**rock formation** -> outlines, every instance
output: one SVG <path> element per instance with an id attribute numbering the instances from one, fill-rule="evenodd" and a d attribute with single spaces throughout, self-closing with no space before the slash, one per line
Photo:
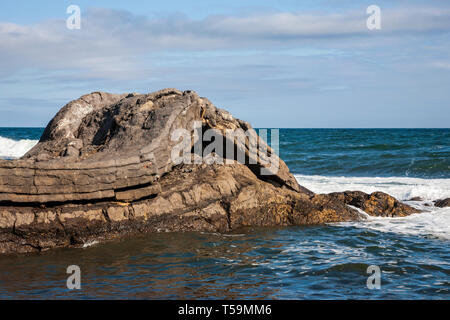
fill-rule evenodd
<path id="1" fill-rule="evenodd" d="M 438 207 L 442 208 L 446 207 L 450 207 L 450 198 L 448 198 L 446 199 L 436 200 L 434 203 L 435 206 Z"/>
<path id="2" fill-rule="evenodd" d="M 108 239 L 127 234 L 166 231 L 206 231 L 227 232 L 247 226 L 303 225 L 356 220 L 361 218 L 359 212 L 347 205 L 353 205 L 372 215 L 389 216 L 404 216 L 418 211 L 382 193 L 367 195 L 359 192 L 325 195 L 318 195 L 299 185 L 286 165 L 246 122 L 236 119 L 227 111 L 217 108 L 208 100 L 191 91 L 182 92 L 174 89 L 167 89 L 149 94 L 113 94 L 97 92 L 86 95 L 64 106 L 47 126 L 38 144 L 21 159 L 12 161 L 0 160 L 0 253 L 40 251 L 55 247 L 77 246 L 92 240 Z M 194 137 L 214 129 L 214 140 L 222 137 L 223 153 L 212 152 L 211 162 L 204 163 L 202 157 L 211 145 Z M 182 150 L 187 151 L 190 162 L 174 160 L 174 150 L 181 145 L 176 133 L 180 128 L 190 135 Z M 228 131 L 241 133 L 232 139 L 227 135 Z M 234 150 L 229 158 L 225 150 Z M 228 161 L 213 161 L 224 158 Z M 242 159 L 235 158 L 240 154 Z"/>
<path id="3" fill-rule="evenodd" d="M 359 208 L 371 216 L 388 217 L 403 217 L 415 213 L 420 213 L 421 211 L 400 202 L 391 196 L 382 192 L 375 192 L 370 195 L 360 191 L 345 191 L 347 192 L 332 193 L 328 195 L 346 204 Z"/>

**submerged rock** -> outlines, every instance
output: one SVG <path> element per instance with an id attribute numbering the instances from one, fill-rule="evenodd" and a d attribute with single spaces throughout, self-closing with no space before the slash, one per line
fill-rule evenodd
<path id="1" fill-rule="evenodd" d="M 174 89 L 167 89 L 149 94 L 124 94 L 120 95 L 97 92 L 82 97 L 64 106 L 47 126 L 38 144 L 20 160 L 0 161 L 0 253 L 40 251 L 55 247 L 78 246 L 95 240 L 108 239 L 127 234 L 168 231 L 204 231 L 229 232 L 245 226 L 305 225 L 356 220 L 360 218 L 359 212 L 346 204 L 351 204 L 371 214 L 385 216 L 401 216 L 416 212 L 411 208 L 384 194 L 350 196 L 346 195 L 317 195 L 298 184 L 286 165 L 246 122 L 235 118 L 227 111 L 217 108 L 208 100 L 191 91 L 182 92 Z"/>

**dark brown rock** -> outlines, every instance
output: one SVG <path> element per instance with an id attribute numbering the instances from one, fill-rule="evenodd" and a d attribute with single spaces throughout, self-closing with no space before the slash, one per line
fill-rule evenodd
<path id="1" fill-rule="evenodd" d="M 400 202 L 388 194 L 381 192 L 375 192 L 370 195 L 360 191 L 345 191 L 347 192 L 335 193 L 330 194 L 330 196 L 340 201 L 358 208 L 372 216 L 391 217 L 401 217 L 416 213 L 420 213 L 421 211 L 405 204 Z"/>
<path id="2" fill-rule="evenodd" d="M 438 207 L 442 208 L 446 207 L 450 207 L 450 198 L 446 198 L 448 199 L 436 200 L 434 203 L 435 206 Z"/>

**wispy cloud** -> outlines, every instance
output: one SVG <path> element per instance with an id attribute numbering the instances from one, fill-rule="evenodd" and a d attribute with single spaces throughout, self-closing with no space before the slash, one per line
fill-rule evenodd
<path id="1" fill-rule="evenodd" d="M 215 102 L 233 103 L 237 115 L 246 119 L 256 119 L 261 126 L 284 125 L 296 126 L 295 117 L 271 114 L 273 104 L 294 113 L 301 109 L 302 126 L 324 125 L 319 120 L 323 114 L 331 114 L 337 105 L 354 115 L 362 114 L 361 105 L 370 105 L 372 110 L 383 108 L 390 112 L 389 102 L 421 104 L 421 100 L 414 95 L 426 87 L 422 100 L 426 95 L 448 101 L 447 96 L 440 93 L 447 80 L 450 31 L 450 7 L 443 7 L 402 5 L 397 7 L 382 8 L 382 30 L 371 31 L 366 28 L 367 15 L 364 8 L 335 11 L 285 12 L 248 10 L 241 14 L 211 15 L 196 19 L 180 14 L 161 16 L 144 16 L 121 10 L 92 8 L 82 12 L 82 30 L 67 30 L 65 20 L 48 20 L 32 25 L 23 25 L 0 22 L 0 110 L 27 110 L 30 123 L 37 115 L 48 120 L 60 106 L 60 102 L 93 90 L 146 91 L 175 86 L 197 90 L 212 96 Z M 265 117 L 255 111 L 256 106 L 261 110 L 265 109 L 271 115 Z M 31 100 L 19 100 L 25 93 Z M 396 119 L 400 119 L 405 115 L 399 113 Z M 272 122 L 278 117 L 278 125 Z"/>
<path id="2" fill-rule="evenodd" d="M 450 61 L 437 61 L 432 63 L 431 62 L 431 66 L 439 69 L 449 70 L 450 72 Z"/>
<path id="3" fill-rule="evenodd" d="M 22 68 L 36 67 L 54 69 L 71 69 L 84 68 L 99 76 L 110 77 L 116 75 L 124 77 L 126 72 L 133 76 L 141 69 L 138 56 L 165 50 L 187 50 L 191 51 L 232 50 L 281 47 L 287 48 L 311 43 L 323 44 L 333 40 L 357 39 L 369 44 L 371 40 L 365 22 L 367 17 L 364 11 L 350 11 L 338 14 L 317 13 L 274 13 L 252 14 L 236 16 L 222 15 L 209 16 L 200 20 L 194 20 L 182 15 L 175 15 L 158 18 L 151 18 L 137 15 L 124 11 L 105 9 L 89 9 L 83 16 L 82 30 L 73 31 L 65 29 L 65 20 L 53 20 L 30 26 L 24 26 L 8 23 L 0 23 L 0 62 L 2 73 L 11 73 Z M 434 8 L 414 7 L 402 9 L 392 9 L 383 11 L 382 24 L 383 29 L 378 32 L 378 37 L 387 36 L 400 32 L 433 32 L 450 30 L 450 11 Z"/>

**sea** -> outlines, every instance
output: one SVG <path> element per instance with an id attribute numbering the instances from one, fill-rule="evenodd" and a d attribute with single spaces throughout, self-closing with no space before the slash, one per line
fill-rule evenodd
<path id="1" fill-rule="evenodd" d="M 301 185 L 317 193 L 359 190 L 366 192 L 382 191 L 426 212 L 402 218 L 381 218 L 367 217 L 365 221 L 304 227 L 248 228 L 225 234 L 198 232 L 149 234 L 100 243 L 86 243 L 84 248 L 57 249 L 37 254 L 0 256 L 0 299 L 450 299 L 450 208 L 436 208 L 432 201 L 450 197 L 450 129 L 279 129 L 279 153 Z M 44 128 L 0 128 L 0 159 L 14 159 L 20 157 L 37 143 Z M 67 268 L 71 265 L 79 266 L 81 273 L 81 290 L 67 289 Z M 419 202 L 410 200 L 419 197 Z"/>

